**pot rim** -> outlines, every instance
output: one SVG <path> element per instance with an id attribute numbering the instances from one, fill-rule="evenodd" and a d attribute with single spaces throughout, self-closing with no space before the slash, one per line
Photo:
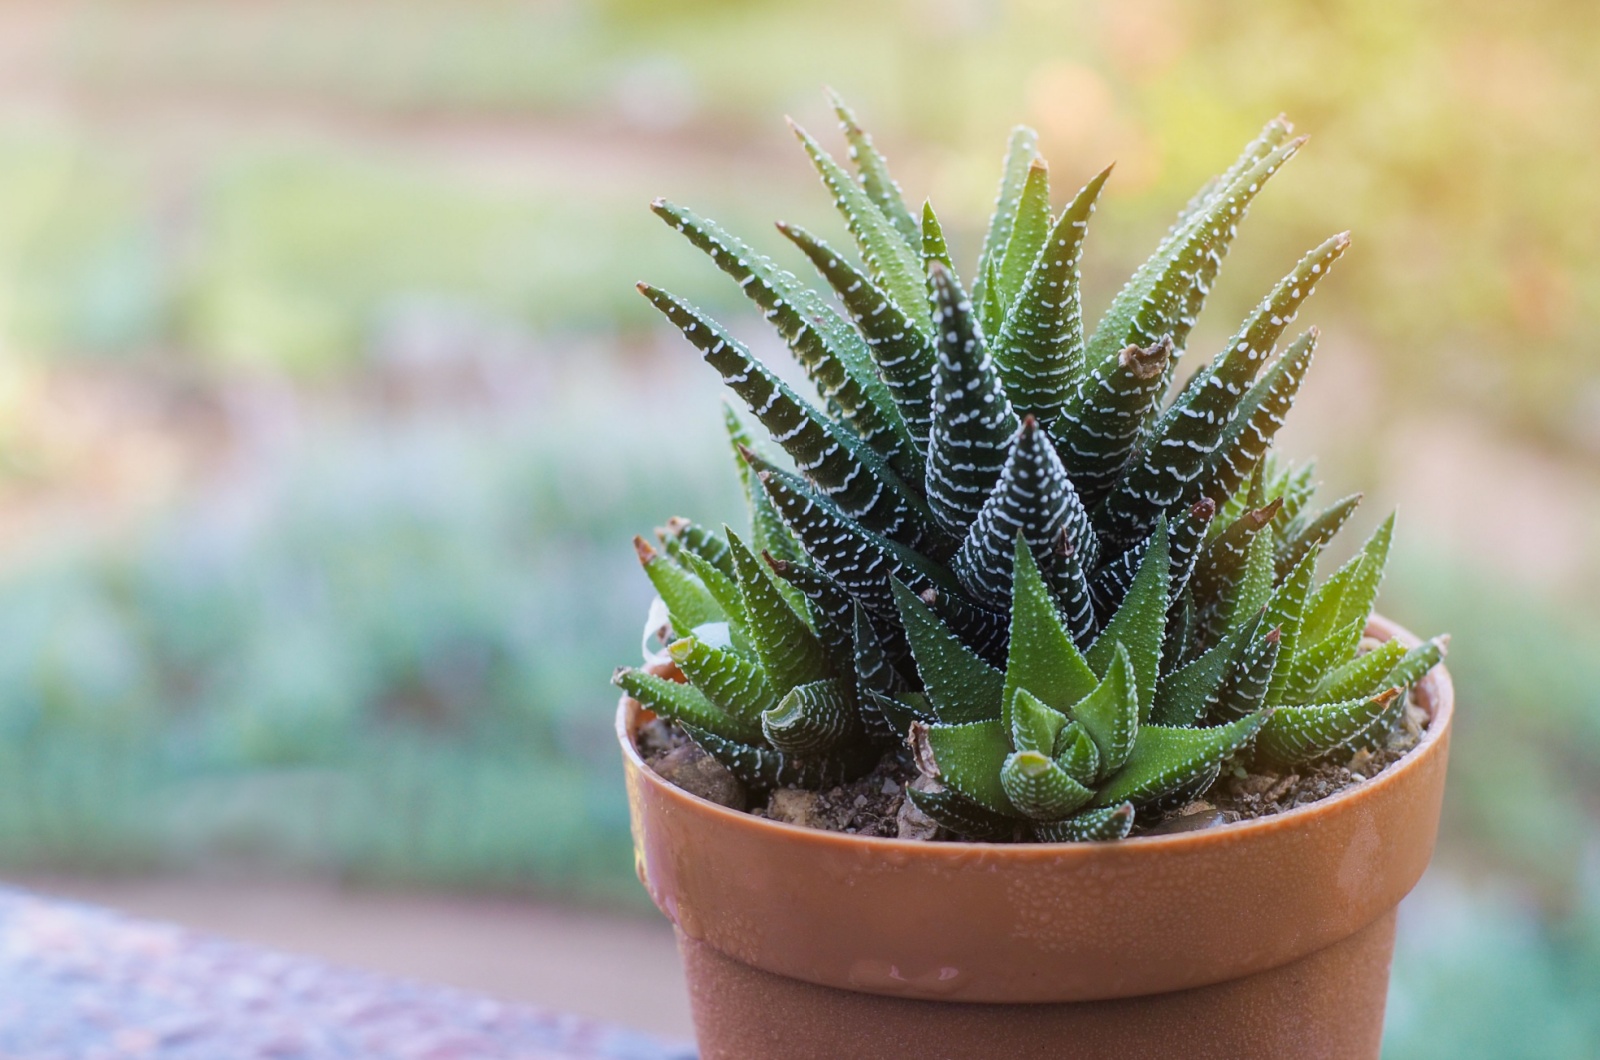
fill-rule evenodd
<path id="1" fill-rule="evenodd" d="M 1336 804 L 1365 797 L 1399 782 L 1449 730 L 1454 708 L 1454 687 L 1450 674 L 1442 661 L 1418 682 L 1414 692 L 1430 718 L 1418 742 L 1376 776 L 1356 782 L 1327 797 L 1281 812 L 1182 833 L 1126 837 L 1121 840 L 1061 842 L 993 842 L 962 840 L 926 840 L 880 837 L 818 829 L 762 817 L 715 803 L 671 783 L 652 769 L 637 749 L 632 734 L 636 717 L 646 711 L 629 696 L 620 698 L 614 726 L 625 757 L 649 783 L 693 804 L 695 811 L 796 840 L 902 854 L 911 851 L 948 853 L 951 857 L 980 852 L 993 856 L 1002 851 L 1021 859 L 1031 856 L 1055 860 L 1074 851 L 1089 851 L 1110 846 L 1158 851 L 1184 848 L 1217 841 L 1222 837 L 1238 838 L 1296 827 L 1304 818 L 1328 812 Z M 1383 639 L 1397 638 L 1410 649 L 1421 640 L 1388 618 L 1374 612 L 1365 632 Z"/>

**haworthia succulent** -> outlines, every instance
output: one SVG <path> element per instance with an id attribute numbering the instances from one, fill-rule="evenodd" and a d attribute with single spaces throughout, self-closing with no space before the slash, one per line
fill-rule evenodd
<path id="1" fill-rule="evenodd" d="M 1312 251 L 1266 296 L 1219 354 L 1165 401 L 1172 370 L 1244 212 L 1266 180 L 1300 145 L 1277 120 L 1198 196 L 1084 339 L 1078 265 L 1102 172 L 1052 220 L 1046 169 L 1031 132 L 1014 136 L 969 302 L 932 203 L 913 211 L 853 113 L 834 99 L 856 172 L 847 172 L 803 132 L 801 138 L 845 218 L 865 266 L 859 267 L 798 226 L 779 226 L 832 290 L 839 308 L 714 224 L 662 202 L 657 210 L 736 279 L 779 332 L 824 399 L 815 409 L 700 311 L 647 285 L 643 289 L 713 365 L 795 463 L 791 472 L 759 454 L 730 411 L 728 425 L 751 509 L 750 541 L 674 518 L 639 555 L 661 598 L 645 643 L 648 672 L 624 670 L 616 681 L 679 728 L 756 793 L 783 784 L 834 785 L 909 753 L 917 771 L 903 823 L 976 840 L 1115 841 L 1244 766 L 1296 769 L 1411 738 L 1417 724 L 1402 693 L 1443 658 L 1442 638 L 1410 650 L 1363 641 L 1393 532 L 1386 522 L 1354 559 L 1317 586 L 1316 561 L 1355 506 L 1355 497 L 1318 510 L 1313 469 L 1274 463 L 1268 451 L 1306 376 L 1317 335 L 1313 328 L 1271 360 L 1297 310 L 1348 244 L 1341 234 Z M 650 645 L 670 638 L 666 659 Z"/>

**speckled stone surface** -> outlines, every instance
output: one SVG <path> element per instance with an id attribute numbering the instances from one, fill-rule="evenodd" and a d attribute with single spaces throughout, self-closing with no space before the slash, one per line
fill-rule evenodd
<path id="1" fill-rule="evenodd" d="M 0 1060 L 107 1060 L 125 1058 L 160 1060 L 649 1060 L 694 1060 L 693 1048 L 578 1017 L 490 1000 L 458 991 L 394 980 L 206 937 L 182 929 L 0 888 Z"/>

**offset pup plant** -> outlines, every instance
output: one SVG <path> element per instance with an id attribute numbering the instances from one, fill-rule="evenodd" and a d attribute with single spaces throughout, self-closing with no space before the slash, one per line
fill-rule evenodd
<path id="1" fill-rule="evenodd" d="M 810 402 L 703 311 L 647 283 L 639 288 L 720 375 L 782 455 L 757 443 L 730 407 L 726 423 L 752 516 L 745 535 L 676 518 L 635 549 L 657 594 L 645 666 L 618 670 L 620 729 L 640 877 L 677 929 L 703 1058 L 927 1055 L 954 1057 L 1376 1057 L 1397 904 L 1427 866 L 1437 826 L 1453 704 L 1442 638 L 1420 642 L 1372 611 L 1394 533 L 1391 515 L 1346 563 L 1318 578 L 1318 561 L 1359 500 L 1314 505 L 1313 469 L 1277 463 L 1269 450 L 1308 373 L 1318 333 L 1288 331 L 1302 304 L 1350 245 L 1340 233 L 1304 255 L 1206 364 L 1176 382 L 1196 317 L 1252 200 L 1303 142 L 1278 118 L 1195 197 L 1089 331 L 1083 321 L 1079 268 L 1089 221 L 1111 170 L 1098 173 L 1057 212 L 1032 132 L 1013 133 L 996 204 L 970 285 L 959 276 L 932 205 L 913 211 L 850 110 L 835 100 L 854 173 L 796 129 L 855 242 L 855 260 L 795 224 L 778 227 L 822 280 L 824 294 L 705 218 L 661 200 L 653 210 L 726 272 L 779 332 L 818 395 Z M 901 798 L 901 822 L 915 842 L 797 827 L 744 811 L 746 799 L 822 804 L 839 790 Z M 1218 813 L 1172 815 L 1200 800 L 1294 784 L 1313 777 L 1286 813 L 1225 823 Z M 668 780 L 670 757 L 715 780 L 718 805 Z"/>
<path id="2" fill-rule="evenodd" d="M 615 682 L 754 788 L 832 785 L 866 772 L 908 740 L 928 784 L 908 796 L 953 834 L 982 839 L 1117 839 L 1129 834 L 1138 813 L 1205 791 L 1230 757 L 1292 767 L 1382 744 L 1403 713 L 1406 690 L 1443 656 L 1441 640 L 1406 651 L 1394 641 L 1358 657 L 1388 553 L 1392 516 L 1349 563 L 1315 586 L 1316 559 L 1354 509 L 1356 497 L 1315 512 L 1310 470 L 1272 472 L 1266 454 L 1308 371 L 1318 334 L 1310 329 L 1272 356 L 1301 305 L 1350 244 L 1340 233 L 1309 252 L 1261 302 L 1224 349 L 1164 403 L 1194 320 L 1252 199 L 1302 144 L 1278 118 L 1192 202 L 1087 336 L 1082 324 L 1079 266 L 1089 219 L 1111 170 L 1098 174 L 1053 216 L 1047 170 L 1028 131 L 1015 133 L 970 298 L 957 275 L 931 203 L 915 217 L 848 108 L 836 104 L 858 173 L 851 177 L 809 135 L 796 130 L 856 241 L 863 268 L 798 226 L 779 224 L 832 290 L 838 306 L 715 224 L 665 200 L 653 209 L 730 275 L 776 327 L 825 402 L 809 404 L 704 312 L 647 283 L 639 289 L 695 346 L 795 464 L 790 472 L 757 452 L 728 413 L 754 518 L 750 543 L 676 519 L 662 534 L 663 552 L 639 540 L 640 560 L 668 610 L 669 654 L 688 683 L 623 669 Z"/>

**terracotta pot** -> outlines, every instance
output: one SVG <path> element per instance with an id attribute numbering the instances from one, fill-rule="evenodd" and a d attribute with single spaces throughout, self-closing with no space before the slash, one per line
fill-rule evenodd
<path id="1" fill-rule="evenodd" d="M 1453 699 L 1450 677 L 1441 666 L 1418 685 L 1418 700 L 1432 717 L 1421 744 L 1381 774 L 1326 800 L 1282 814 L 1201 831 L 1094 844 L 926 843 L 831 833 L 761 819 L 712 804 L 662 781 L 641 759 L 632 741 L 642 712 L 626 698 L 618 711 L 639 874 L 656 904 L 676 926 L 703 1060 L 822 1060 L 883 1057 L 955 1058 L 1324 1057 L 1340 1060 L 1378 1056 L 1397 905 L 1422 875 L 1433 849 L 1444 785 Z M 1375 617 L 1370 634 L 1415 639 L 1392 623 Z"/>

